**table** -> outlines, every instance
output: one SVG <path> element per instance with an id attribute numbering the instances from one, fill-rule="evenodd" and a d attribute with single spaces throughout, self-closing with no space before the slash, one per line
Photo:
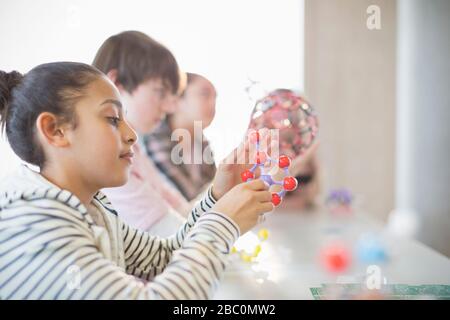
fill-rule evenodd
<path id="1" fill-rule="evenodd" d="M 230 256 L 230 264 L 213 299 L 313 299 L 310 288 L 320 286 L 324 283 L 365 283 L 367 275 L 367 265 L 360 263 L 355 259 L 348 270 L 343 274 L 337 276 L 327 273 L 319 262 L 318 258 L 321 246 L 334 239 L 340 239 L 353 248 L 359 236 L 365 233 L 376 234 L 386 247 L 389 258 L 387 262 L 380 265 L 382 280 L 389 284 L 406 284 L 410 285 L 441 284 L 450 285 L 450 259 L 413 239 L 399 238 L 387 232 L 381 224 L 369 219 L 364 213 L 341 217 L 332 216 L 323 209 L 310 212 L 279 211 L 268 214 L 266 222 L 254 228 L 248 235 L 244 235 L 247 241 L 254 240 L 256 232 L 262 228 L 267 228 L 270 234 L 268 240 L 262 243 L 262 250 L 255 262 L 250 263 L 242 261 L 237 253 Z"/>

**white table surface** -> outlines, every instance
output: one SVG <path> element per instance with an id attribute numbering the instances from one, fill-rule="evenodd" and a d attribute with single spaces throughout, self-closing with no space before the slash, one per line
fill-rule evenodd
<path id="1" fill-rule="evenodd" d="M 365 283 L 367 266 L 357 261 L 355 256 L 349 269 L 344 274 L 334 275 L 326 272 L 318 261 L 320 247 L 334 239 L 339 239 L 348 244 L 350 250 L 354 250 L 355 244 L 360 235 L 368 232 L 377 235 L 384 244 L 389 258 L 387 262 L 379 265 L 388 284 L 406 284 L 410 285 L 433 284 L 441 284 L 450 285 L 450 259 L 415 240 L 396 237 L 385 231 L 382 225 L 368 219 L 362 214 L 341 218 L 330 215 L 321 209 L 314 212 L 304 213 L 277 211 L 267 215 L 266 221 L 255 228 L 245 237 L 255 242 L 257 230 L 268 228 L 269 238 L 262 243 L 262 250 L 254 263 L 242 262 L 238 254 L 233 254 L 228 268 L 213 299 L 313 299 L 309 287 L 319 287 L 324 283 Z M 237 244 L 246 243 L 241 238 Z"/>

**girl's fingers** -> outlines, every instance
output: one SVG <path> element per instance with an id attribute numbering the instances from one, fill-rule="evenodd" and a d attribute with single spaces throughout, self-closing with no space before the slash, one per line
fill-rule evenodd
<path id="1" fill-rule="evenodd" d="M 248 187 L 252 190 L 256 191 L 260 191 L 267 190 L 268 188 L 265 183 L 261 180 L 260 179 L 256 179 L 249 182 L 247 182 Z"/>
<path id="2" fill-rule="evenodd" d="M 270 202 L 264 202 L 266 203 L 261 203 L 259 206 L 259 210 L 261 213 L 265 213 L 270 212 L 272 211 L 274 207 L 272 203 Z"/>
<path id="3" fill-rule="evenodd" d="M 263 203 L 266 202 L 271 202 L 272 198 L 272 196 L 271 192 L 267 191 L 258 191 L 256 196 L 259 201 Z"/>

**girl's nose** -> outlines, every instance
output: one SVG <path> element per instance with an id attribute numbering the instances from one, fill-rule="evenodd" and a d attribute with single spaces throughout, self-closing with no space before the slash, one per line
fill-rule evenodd
<path id="1" fill-rule="evenodd" d="M 134 145 L 137 142 L 138 138 L 137 134 L 133 128 L 127 123 L 129 122 L 125 122 L 125 131 L 124 136 L 126 143 L 130 145 Z"/>

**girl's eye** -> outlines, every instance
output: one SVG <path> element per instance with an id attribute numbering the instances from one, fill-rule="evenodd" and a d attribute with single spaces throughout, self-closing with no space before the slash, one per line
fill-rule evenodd
<path id="1" fill-rule="evenodd" d="M 115 126 L 116 127 L 118 127 L 119 123 L 122 120 L 118 117 L 107 117 L 107 118 L 111 124 Z"/>

